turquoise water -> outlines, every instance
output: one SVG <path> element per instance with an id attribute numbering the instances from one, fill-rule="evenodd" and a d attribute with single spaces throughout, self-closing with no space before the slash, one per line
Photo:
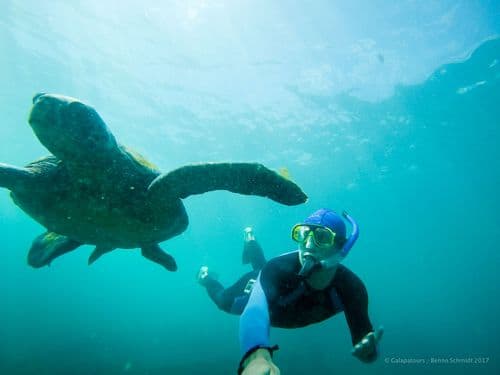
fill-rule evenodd
<path id="1" fill-rule="evenodd" d="M 350 337 L 343 316 L 301 330 L 272 330 L 272 341 L 282 345 L 275 359 L 284 374 L 321 373 L 499 373 L 498 276 L 500 231 L 498 218 L 500 86 L 500 13 L 497 1 L 400 2 L 397 7 L 389 4 L 316 2 L 306 8 L 298 2 L 227 2 L 222 0 L 129 4 L 122 2 L 28 2 L 4 1 L 0 15 L 0 161 L 20 166 L 47 153 L 33 134 L 26 120 L 34 92 L 56 92 L 78 97 L 95 107 L 121 142 L 133 147 L 165 171 L 195 161 L 259 161 L 274 169 L 285 167 L 310 197 L 307 204 L 289 208 L 261 198 L 216 191 L 184 200 L 191 223 L 185 233 L 161 245 L 178 259 L 179 270 L 174 275 L 143 259 L 138 251 L 115 251 L 87 267 L 90 245 L 55 260 L 50 267 L 33 270 L 25 262 L 32 239 L 44 230 L 12 203 L 7 190 L 0 191 L 0 230 L 3 254 L 0 281 L 0 374 L 233 374 L 239 360 L 238 319 L 217 310 L 194 279 L 199 266 L 207 263 L 227 285 L 248 269 L 241 265 L 242 229 L 251 224 L 269 257 L 294 249 L 288 229 L 318 207 L 346 209 L 360 222 L 361 236 L 345 263 L 367 283 L 372 322 L 386 326 L 378 363 L 364 366 L 350 356 Z M 483 364 L 430 363 L 432 358 L 442 360 L 487 358 Z"/>

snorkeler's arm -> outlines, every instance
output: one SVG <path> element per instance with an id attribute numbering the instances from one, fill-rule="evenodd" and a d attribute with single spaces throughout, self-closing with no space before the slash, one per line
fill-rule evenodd
<path id="1" fill-rule="evenodd" d="M 279 370 L 274 364 L 272 360 L 272 353 L 278 347 L 270 347 L 269 342 L 270 320 L 267 299 L 261 284 L 259 276 L 253 286 L 251 294 L 247 305 L 240 318 L 240 328 L 239 333 L 240 345 L 243 355 L 239 365 L 238 374 L 252 375 L 269 374 L 279 374 Z"/>
<path id="2" fill-rule="evenodd" d="M 344 306 L 345 317 L 349 327 L 353 345 L 357 343 L 367 334 L 373 330 L 368 314 L 368 294 L 364 283 L 351 271 L 343 265 L 339 265 L 334 280 L 335 288 Z"/>
<path id="3" fill-rule="evenodd" d="M 368 315 L 368 294 L 364 283 L 351 271 L 344 266 L 339 266 L 335 278 L 336 289 L 338 292 L 344 306 L 344 312 L 351 334 L 353 346 L 352 354 L 364 362 L 373 362 L 377 357 L 377 345 L 383 334 L 383 328 L 381 327 L 374 331 Z"/>
<path id="4" fill-rule="evenodd" d="M 241 350 L 243 354 L 256 347 L 269 347 L 269 338 L 270 322 L 267 299 L 260 281 L 260 274 L 253 286 L 247 305 L 240 318 L 239 337 Z"/>

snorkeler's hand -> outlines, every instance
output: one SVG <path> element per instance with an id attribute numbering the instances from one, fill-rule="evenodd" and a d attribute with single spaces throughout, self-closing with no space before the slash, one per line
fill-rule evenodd
<path id="1" fill-rule="evenodd" d="M 270 353 L 268 349 L 263 348 L 257 350 L 249 356 L 244 362 L 242 375 L 280 375 L 280 371 L 278 367 L 273 363 Z"/>
<path id="2" fill-rule="evenodd" d="M 380 326 L 373 332 L 369 333 L 361 339 L 359 343 L 354 346 L 351 353 L 360 360 L 365 363 L 369 363 L 375 361 L 377 357 L 377 344 L 382 338 L 384 331 L 384 327 Z"/>

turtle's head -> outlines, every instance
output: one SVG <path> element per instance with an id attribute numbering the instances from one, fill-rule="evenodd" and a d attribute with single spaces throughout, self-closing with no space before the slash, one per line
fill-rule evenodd
<path id="1" fill-rule="evenodd" d="M 47 94 L 36 94 L 33 99 L 33 106 L 29 118 L 29 122 L 37 137 L 44 146 L 57 157 L 63 160 L 88 160 L 91 154 L 93 158 L 105 157 L 118 147 L 115 138 L 97 112 L 91 107 L 73 98 L 59 95 Z"/>

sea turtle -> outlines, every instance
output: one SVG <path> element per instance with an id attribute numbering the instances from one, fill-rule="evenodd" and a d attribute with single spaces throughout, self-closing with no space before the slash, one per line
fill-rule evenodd
<path id="1" fill-rule="evenodd" d="M 240 194 L 264 196 L 286 205 L 296 205 L 306 201 L 307 197 L 295 183 L 258 163 L 203 163 L 184 166 L 163 175 L 150 163 L 138 154 L 119 144 L 95 109 L 74 98 L 58 95 L 41 93 L 34 96 L 29 122 L 40 142 L 53 154 L 32 162 L 23 168 L 0 164 L 0 186 L 9 189 L 14 202 L 29 215 L 45 227 L 48 231 L 35 238 L 28 255 L 28 263 L 36 268 L 48 265 L 55 258 L 84 244 L 91 244 L 96 246 L 89 258 L 89 265 L 103 254 L 118 248 L 141 248 L 143 256 L 174 272 L 177 268 L 174 258 L 162 250 L 158 244 L 183 232 L 188 224 L 188 218 L 181 200 L 191 195 L 216 190 L 226 190 Z"/>

